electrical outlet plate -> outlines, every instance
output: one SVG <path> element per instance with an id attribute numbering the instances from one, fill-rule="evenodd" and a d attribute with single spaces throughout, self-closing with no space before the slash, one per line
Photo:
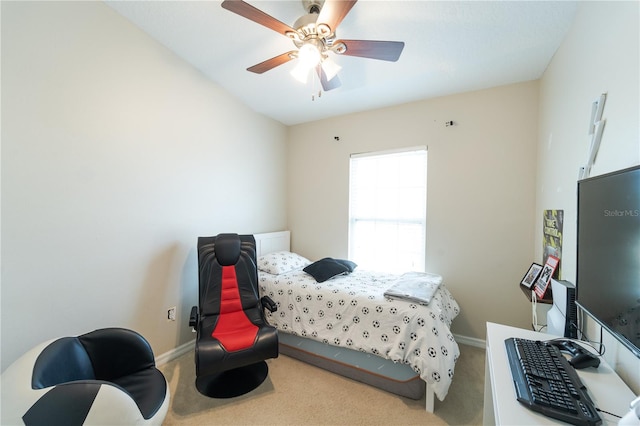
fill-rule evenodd
<path id="1" fill-rule="evenodd" d="M 168 309 L 167 314 L 167 319 L 170 321 L 175 321 L 176 319 L 176 307 L 172 307 Z"/>

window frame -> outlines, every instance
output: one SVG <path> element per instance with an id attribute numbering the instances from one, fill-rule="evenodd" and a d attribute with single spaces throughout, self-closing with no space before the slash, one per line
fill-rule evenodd
<path id="1" fill-rule="evenodd" d="M 385 259 L 391 261 L 392 265 L 387 262 L 379 267 L 365 264 L 366 269 L 378 269 L 383 271 L 400 273 L 409 270 L 422 272 L 426 271 L 426 251 L 427 199 L 428 151 L 427 146 L 413 146 L 399 149 L 377 151 L 351 154 L 349 161 L 348 242 L 348 251 L 350 259 L 358 263 L 358 257 L 355 238 L 356 226 L 357 221 L 371 221 L 373 226 L 386 222 L 390 224 L 409 225 L 416 225 L 421 228 L 417 237 L 419 241 L 414 248 L 414 267 L 409 268 L 400 266 L 400 262 L 394 258 L 398 253 L 389 254 Z M 423 191 L 422 197 L 424 202 L 418 215 L 410 218 L 394 217 L 381 217 L 377 214 L 354 216 L 354 160 L 361 158 L 368 158 L 415 153 L 424 156 L 424 167 L 420 172 L 423 176 L 423 182 L 416 186 Z M 381 262 L 375 262 L 377 266 Z M 381 190 L 376 186 L 377 191 Z"/>

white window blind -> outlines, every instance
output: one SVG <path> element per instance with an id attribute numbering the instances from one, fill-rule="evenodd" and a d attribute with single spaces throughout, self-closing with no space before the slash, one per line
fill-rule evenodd
<path id="1" fill-rule="evenodd" d="M 365 269 L 378 270 L 391 272 L 424 271 L 425 267 L 427 154 L 425 146 L 403 151 L 391 151 L 352 155 L 350 161 L 349 258 Z"/>

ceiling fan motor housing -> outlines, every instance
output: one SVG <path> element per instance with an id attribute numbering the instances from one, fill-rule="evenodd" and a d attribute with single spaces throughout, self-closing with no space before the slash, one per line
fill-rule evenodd
<path id="1" fill-rule="evenodd" d="M 302 0 L 302 2 L 304 9 L 307 13 L 313 13 L 318 14 L 320 11 L 324 2 L 324 0 Z"/>
<path id="2" fill-rule="evenodd" d="M 310 13 L 300 17 L 295 23 L 294 26 L 297 32 L 289 32 L 287 34 L 298 48 L 313 39 L 317 40 L 329 48 L 335 38 L 335 33 L 332 34 L 330 28 L 326 25 L 321 23 L 317 25 L 316 21 L 319 14 L 314 13 Z"/>

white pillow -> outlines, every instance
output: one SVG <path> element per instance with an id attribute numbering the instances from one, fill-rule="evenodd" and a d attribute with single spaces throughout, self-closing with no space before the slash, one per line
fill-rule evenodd
<path id="1" fill-rule="evenodd" d="M 309 260 L 295 253 L 284 251 L 272 253 L 259 257 L 257 261 L 257 265 L 259 270 L 270 274 L 277 275 L 285 273 L 294 270 L 303 268 L 311 263 Z"/>

